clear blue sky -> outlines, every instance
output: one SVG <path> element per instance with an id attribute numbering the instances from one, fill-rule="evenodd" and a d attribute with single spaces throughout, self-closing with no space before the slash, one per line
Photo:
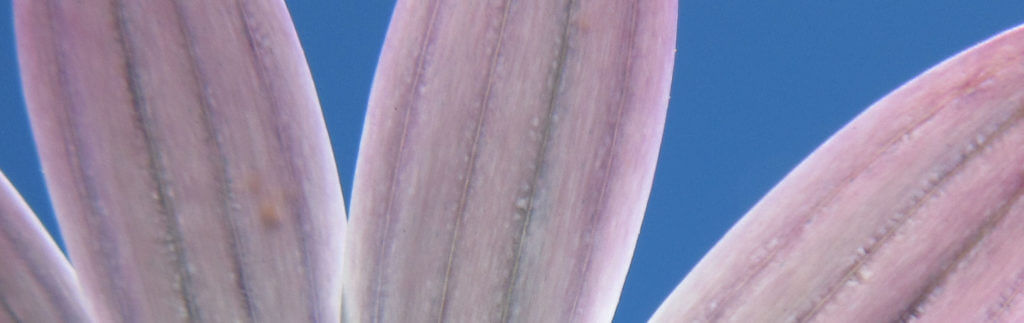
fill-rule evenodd
<path id="1" fill-rule="evenodd" d="M 677 60 L 666 130 L 650 204 L 616 318 L 618 322 L 644 322 L 684 275 L 719 238 L 748 209 L 808 153 L 875 100 L 936 63 L 1000 31 L 1024 22 L 1024 1 L 688 1 L 681 2 Z M 311 65 L 330 132 L 345 193 L 348 198 L 369 86 L 390 15 L 392 1 L 290 1 L 290 8 Z M 31 137 L 17 74 L 10 6 L 6 1 L 0 11 L 0 115 L 0 167 L 40 215 L 52 227 L 52 215 Z"/>

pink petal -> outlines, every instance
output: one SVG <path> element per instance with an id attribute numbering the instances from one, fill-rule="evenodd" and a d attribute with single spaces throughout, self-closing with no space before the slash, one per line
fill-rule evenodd
<path id="1" fill-rule="evenodd" d="M 42 225 L 4 175 L 0 172 L 0 322 L 86 322 L 91 320 L 91 316 L 87 311 L 88 306 L 73 270 Z"/>
<path id="2" fill-rule="evenodd" d="M 677 5 L 675 1 L 567 1 L 401 1 L 397 4 L 376 75 L 355 177 L 347 256 L 343 313 L 350 321 L 608 321 L 612 317 L 626 274 L 648 196 L 662 133 L 673 60 Z"/>
<path id="3" fill-rule="evenodd" d="M 19 54 L 32 125 L 53 200 L 73 264 L 101 322 L 202 321 L 250 321 L 287 322 L 335 319 L 340 316 L 340 271 L 344 218 L 341 192 L 323 120 L 310 75 L 283 1 L 61 1 L 15 0 Z"/>
<path id="4" fill-rule="evenodd" d="M 845 321 L 872 322 L 920 319 L 951 322 L 1018 321 L 1023 312 L 1018 297 L 1024 285 L 1024 256 L 1019 247 L 1024 226 L 1024 148 L 1024 55 L 1024 29 L 1018 27 L 944 62 L 876 103 L 813 153 L 757 205 L 708 253 L 655 314 L 653 321 Z"/>

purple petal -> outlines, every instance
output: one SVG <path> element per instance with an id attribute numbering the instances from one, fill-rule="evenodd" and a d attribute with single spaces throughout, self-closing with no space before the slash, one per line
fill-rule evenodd
<path id="1" fill-rule="evenodd" d="M 4 175 L 0 172 L 0 260 L 0 322 L 90 322 L 92 318 L 87 311 L 88 305 L 72 268 L 37 218 Z"/>
<path id="2" fill-rule="evenodd" d="M 400 1 L 396 7 L 374 83 L 355 178 L 347 256 L 343 313 L 350 321 L 608 321 L 612 317 L 628 267 L 650 188 L 665 116 L 675 40 L 676 1 L 657 1 L 488 1 Z"/>
<path id="3" fill-rule="evenodd" d="M 813 153 L 737 223 L 685 279 L 655 314 L 653 321 L 843 321 L 874 322 L 919 319 L 954 322 L 1019 321 L 1024 312 L 1018 300 L 1024 284 L 1024 257 L 1019 248 L 1024 227 L 1024 149 L 1024 55 L 1024 29 L 1018 26 L 935 67 L 876 103 Z"/>
<path id="4" fill-rule="evenodd" d="M 337 175 L 316 94 L 286 7 L 282 1 L 55 1 L 15 0 L 19 55 L 32 124 L 55 209 L 66 239 L 70 257 L 87 294 L 94 302 L 99 321 L 252 321 L 285 322 L 336 319 L 340 314 L 340 268 L 345 214 Z"/>

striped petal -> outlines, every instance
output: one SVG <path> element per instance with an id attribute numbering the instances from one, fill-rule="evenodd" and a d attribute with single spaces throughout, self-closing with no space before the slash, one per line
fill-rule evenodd
<path id="1" fill-rule="evenodd" d="M 88 306 L 73 270 L 35 215 L 4 175 L 0 172 L 0 260 L 0 322 L 91 322 L 92 318 L 87 311 Z"/>
<path id="2" fill-rule="evenodd" d="M 1024 319 L 1024 304 L 1018 301 L 1024 286 L 1024 255 L 1020 248 L 1024 224 L 1024 123 L 1024 27 L 1019 27 L 987 41 L 935 67 L 876 103 L 815 151 L 736 224 L 684 280 L 655 314 L 653 321 L 829 321 L 884 322 L 916 319 L 947 322 L 1015 322 Z"/>
<path id="3" fill-rule="evenodd" d="M 612 317 L 632 254 L 651 184 L 667 106 L 675 40 L 676 1 L 566 1 L 398 1 L 384 47 L 372 91 L 355 178 L 345 274 L 343 315 L 352 322 L 391 321 L 516 321 L 535 322 L 608 321 Z"/>
<path id="4" fill-rule="evenodd" d="M 283 0 L 228 1 L 16 0 L 15 5 L 19 55 L 33 130 L 56 212 L 67 241 L 69 255 L 100 322 L 204 321 L 223 322 L 238 320 L 276 322 L 337 320 L 340 314 L 340 268 L 345 216 L 340 188 L 321 112 L 305 61 Z"/>

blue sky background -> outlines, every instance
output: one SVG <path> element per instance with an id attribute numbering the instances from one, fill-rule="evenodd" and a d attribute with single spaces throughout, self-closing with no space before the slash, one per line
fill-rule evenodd
<path id="1" fill-rule="evenodd" d="M 665 135 L 650 204 L 615 321 L 632 322 L 645 321 L 687 272 L 744 212 L 819 144 L 877 99 L 936 63 L 992 35 L 1024 22 L 1024 1 L 692 1 L 681 2 L 677 58 Z M 290 1 L 290 7 L 316 81 L 347 200 L 349 195 L 367 96 L 393 2 L 373 0 L 332 0 L 324 1 Z M 53 217 L 33 144 L 19 84 L 9 0 L 0 7 L 0 107 L 0 167 L 52 230 Z"/>

